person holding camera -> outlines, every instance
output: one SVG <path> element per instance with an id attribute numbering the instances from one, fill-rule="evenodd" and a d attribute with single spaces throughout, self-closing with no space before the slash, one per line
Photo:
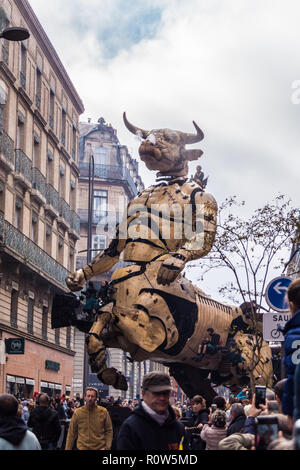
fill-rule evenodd
<path id="1" fill-rule="evenodd" d="M 204 424 L 204 425 L 200 434 L 201 439 L 206 442 L 205 450 L 218 450 L 219 442 L 225 438 L 227 429 L 226 428 L 226 414 L 224 410 L 217 409 L 209 414 L 209 420 L 208 424 Z"/>
<path id="2" fill-rule="evenodd" d="M 189 443 L 189 448 L 192 450 L 205 450 L 205 441 L 201 440 L 200 433 L 204 425 L 208 423 L 209 419 L 209 411 L 206 406 L 206 401 L 201 395 L 197 395 L 192 398 L 191 402 L 192 406 L 193 414 L 192 416 L 194 421 L 192 426 L 186 427 L 187 435 Z"/>

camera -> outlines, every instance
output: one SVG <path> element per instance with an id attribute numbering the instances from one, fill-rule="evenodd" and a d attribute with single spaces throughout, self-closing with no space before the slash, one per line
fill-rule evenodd
<path id="1" fill-rule="evenodd" d="M 265 405 L 266 403 L 266 386 L 261 386 L 257 385 L 256 387 L 255 385 L 255 407 L 259 409 L 259 405 Z"/>
<path id="2" fill-rule="evenodd" d="M 278 438 L 278 420 L 276 416 L 268 415 L 266 416 L 258 416 L 256 419 L 256 429 L 255 444 L 256 450 L 266 450 L 271 442 Z"/>
<path id="3" fill-rule="evenodd" d="M 214 413 L 216 411 L 217 407 L 217 405 L 216 404 L 212 404 L 211 407 L 212 413 Z"/>

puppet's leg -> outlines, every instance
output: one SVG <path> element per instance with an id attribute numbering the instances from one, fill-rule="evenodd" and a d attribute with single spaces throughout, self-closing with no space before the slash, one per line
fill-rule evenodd
<path id="1" fill-rule="evenodd" d="M 124 376 L 114 368 L 107 368 L 106 361 L 106 348 L 101 337 L 102 332 L 111 319 L 112 305 L 114 304 L 108 304 L 99 312 L 87 338 L 87 349 L 89 356 L 89 362 L 91 366 L 92 372 L 97 373 L 99 380 L 108 385 L 111 385 L 120 390 L 127 390 L 127 383 Z"/>

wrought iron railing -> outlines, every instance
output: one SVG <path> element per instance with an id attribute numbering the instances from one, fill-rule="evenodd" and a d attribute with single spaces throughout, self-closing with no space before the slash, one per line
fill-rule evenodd
<path id="1" fill-rule="evenodd" d="M 70 212 L 71 222 L 71 229 L 73 229 L 79 236 L 80 234 L 80 218 L 78 214 L 74 211 L 73 210 Z"/>
<path id="2" fill-rule="evenodd" d="M 0 153 L 2 153 L 8 162 L 14 164 L 14 143 L 12 139 L 2 130 L 0 134 Z"/>
<path id="3" fill-rule="evenodd" d="M 32 179 L 32 163 L 28 156 L 21 150 L 17 148 L 16 152 L 15 171 L 23 176 L 31 185 Z"/>
<path id="4" fill-rule="evenodd" d="M 66 287 L 65 278 L 69 275 L 69 271 L 66 269 L 31 240 L 22 233 L 7 221 L 4 218 L 4 214 L 0 210 L 0 244 L 9 248 L 23 258 L 24 264 L 29 263 L 36 267 L 37 269 L 56 281 L 64 287 Z"/>
<path id="5" fill-rule="evenodd" d="M 98 164 L 94 164 L 94 175 L 96 178 L 112 180 L 118 181 L 127 182 L 134 195 L 136 195 L 138 191 L 136 186 L 131 176 L 129 170 L 125 167 L 121 166 L 117 166 Z M 80 176 L 85 177 L 89 177 L 89 163 L 81 162 L 79 165 L 80 172 Z"/>
<path id="6" fill-rule="evenodd" d="M 47 204 L 51 205 L 55 210 L 57 212 L 59 212 L 59 193 L 55 190 L 53 186 L 49 184 L 47 184 L 46 189 L 46 198 Z"/>
<path id="7" fill-rule="evenodd" d="M 45 178 L 37 168 L 33 168 L 32 173 L 32 188 L 37 190 L 46 198 L 47 193 L 46 190 L 46 182 Z"/>
<path id="8" fill-rule="evenodd" d="M 68 224 L 71 228 L 72 223 L 72 219 L 70 207 L 63 198 L 60 198 L 59 201 L 59 215 L 64 218 L 64 219 Z"/>
<path id="9" fill-rule="evenodd" d="M 92 215 L 92 224 L 98 224 L 100 221 L 104 223 L 114 223 L 116 224 L 120 222 L 122 218 L 122 214 L 121 212 L 111 211 L 103 211 L 93 210 Z M 80 218 L 80 222 L 83 223 L 88 223 L 88 217 L 89 213 L 88 209 L 78 209 L 78 214 Z"/>

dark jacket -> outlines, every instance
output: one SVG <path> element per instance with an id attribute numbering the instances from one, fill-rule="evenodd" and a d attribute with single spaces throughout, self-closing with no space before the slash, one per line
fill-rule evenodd
<path id="1" fill-rule="evenodd" d="M 31 428 L 33 433 L 35 434 L 41 445 L 42 449 L 46 449 L 56 447 L 57 442 L 60 436 L 61 431 L 61 427 L 59 419 L 57 412 L 53 409 L 49 407 L 43 406 L 38 406 L 33 409 L 31 413 L 27 424 L 29 428 Z"/>
<path id="2" fill-rule="evenodd" d="M 227 431 L 227 437 L 231 435 L 231 434 L 243 432 L 243 429 L 245 424 L 246 418 L 245 414 L 241 415 L 240 415 L 234 418 L 229 425 Z"/>
<path id="3" fill-rule="evenodd" d="M 200 436 L 201 430 L 199 429 L 194 429 L 200 424 L 207 424 L 209 419 L 209 411 L 206 409 L 202 409 L 204 410 L 201 410 L 197 413 L 193 413 L 193 418 L 194 422 L 192 428 L 193 429 L 186 429 L 188 443 L 190 451 L 191 450 L 204 450 L 206 446 L 206 442 L 202 440 Z"/>
<path id="4" fill-rule="evenodd" d="M 125 421 L 122 425 L 119 434 L 117 445 L 117 450 L 178 450 L 182 439 L 184 436 L 183 447 L 185 450 L 185 433 L 184 426 L 176 418 L 173 410 L 169 405 L 169 416 L 163 425 L 159 425 L 144 409 L 141 404 L 133 410 L 131 415 Z"/>
<path id="5" fill-rule="evenodd" d="M 293 416 L 294 404 L 293 402 L 294 398 L 294 378 L 295 370 L 297 363 L 295 359 L 299 360 L 300 352 L 298 355 L 296 352 L 300 346 L 300 342 L 298 345 L 293 342 L 300 341 L 300 310 L 295 313 L 295 314 L 286 324 L 283 333 L 285 337 L 284 347 L 285 351 L 285 356 L 284 363 L 286 368 L 287 380 L 285 384 L 282 400 L 282 412 L 287 415 Z M 293 356 L 295 352 L 296 356 Z"/>
<path id="6" fill-rule="evenodd" d="M 14 445 L 19 445 L 25 436 L 28 428 L 22 419 L 18 417 L 14 417 L 12 418 L 0 419 L 0 438 L 2 438 Z"/>
<path id="7" fill-rule="evenodd" d="M 116 450 L 117 446 L 117 442 L 120 430 L 121 427 L 124 421 L 131 415 L 132 411 L 129 407 L 123 407 L 115 403 L 111 406 L 107 408 L 112 422 L 113 428 L 113 438 L 111 450 Z"/>

